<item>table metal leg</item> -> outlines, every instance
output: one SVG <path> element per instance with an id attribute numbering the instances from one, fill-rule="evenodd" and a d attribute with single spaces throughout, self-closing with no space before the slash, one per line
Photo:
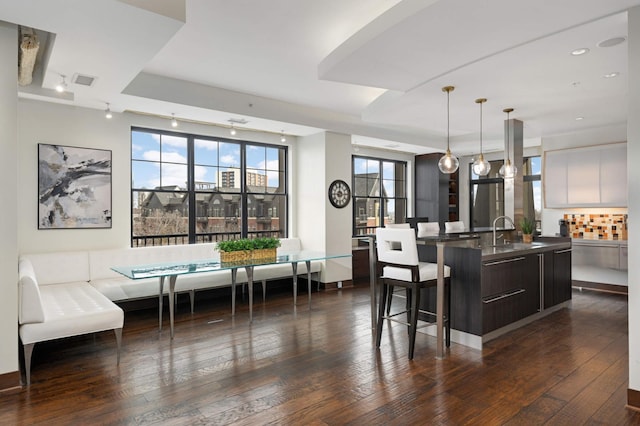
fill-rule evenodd
<path id="1" fill-rule="evenodd" d="M 376 268 L 375 242 L 374 238 L 370 237 L 368 242 L 369 246 L 369 264 L 370 286 L 371 317 L 372 321 L 372 329 L 375 329 L 377 325 L 376 296 L 376 285 L 377 279 L 376 274 L 377 266 Z"/>
<path id="2" fill-rule="evenodd" d="M 291 262 L 293 277 L 293 301 L 295 307 L 297 304 L 297 263 L 295 262 Z"/>
<path id="3" fill-rule="evenodd" d="M 444 244 L 440 243 L 436 243 L 437 253 L 437 289 L 436 312 L 436 336 L 437 340 L 436 355 L 436 359 L 444 359 L 444 353 L 443 337 L 444 295 Z"/>
<path id="4" fill-rule="evenodd" d="M 169 300 L 170 322 L 170 335 L 172 340 L 174 337 L 174 315 L 175 285 L 177 277 L 176 275 L 170 275 L 169 278 Z"/>
<path id="5" fill-rule="evenodd" d="M 311 262 L 309 261 L 305 261 L 306 266 L 307 270 L 308 290 L 308 300 L 309 308 L 311 305 Z"/>
<path id="6" fill-rule="evenodd" d="M 162 329 L 163 304 L 163 292 L 164 282 L 165 276 L 161 276 L 160 278 L 159 276 L 159 331 L 163 330 Z"/>
<path id="7" fill-rule="evenodd" d="M 252 318 L 253 296 L 253 266 L 246 266 L 245 268 L 247 275 L 248 284 L 249 300 L 249 317 L 250 323 L 252 322 Z"/>
<path id="8" fill-rule="evenodd" d="M 232 287 L 232 316 L 236 315 L 235 314 L 236 288 L 237 268 L 231 269 L 232 284 L 231 289 Z"/>

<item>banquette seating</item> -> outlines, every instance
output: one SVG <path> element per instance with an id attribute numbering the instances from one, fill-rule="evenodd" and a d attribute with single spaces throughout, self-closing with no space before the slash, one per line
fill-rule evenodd
<path id="1" fill-rule="evenodd" d="M 24 349 L 26 381 L 30 384 L 30 360 L 35 343 L 44 341 L 109 330 L 115 330 L 118 348 L 118 363 L 122 329 L 124 322 L 124 312 L 115 302 L 122 302 L 141 298 L 158 297 L 160 281 L 156 278 L 131 280 L 113 271 L 112 266 L 140 265 L 220 258 L 214 243 L 202 244 L 46 253 L 22 254 L 19 260 L 19 333 Z M 180 276 L 176 283 L 176 293 L 189 292 L 193 313 L 195 294 L 197 290 L 231 286 L 231 273 L 228 269 Z M 267 281 L 292 277 L 291 264 L 258 265 L 254 271 L 254 281 L 262 283 L 264 296 Z M 300 238 L 283 238 L 277 253 L 285 254 L 302 250 Z M 322 261 L 314 261 L 310 263 L 311 273 L 321 273 Z M 246 283 L 246 273 L 241 267 L 237 272 L 237 284 Z M 303 263 L 298 266 L 297 275 L 306 275 L 308 267 Z M 164 293 L 169 292 L 165 285 Z"/>

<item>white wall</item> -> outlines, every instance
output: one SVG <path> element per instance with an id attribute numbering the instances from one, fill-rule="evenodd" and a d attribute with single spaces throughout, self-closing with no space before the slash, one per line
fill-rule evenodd
<path id="1" fill-rule="evenodd" d="M 326 155 L 325 132 L 299 138 L 299 145 L 300 149 L 296 150 L 295 161 L 296 165 L 295 189 L 292 194 L 298 218 L 296 222 L 296 236 L 301 238 L 305 249 L 320 250 L 325 250 L 325 236 L 326 232 L 325 221 L 325 209 L 328 202 L 325 192 L 326 171 L 324 165 L 324 160 Z"/>
<path id="2" fill-rule="evenodd" d="M 636 221 L 640 214 L 640 168 L 635 166 L 635 160 L 640 158 L 640 121 L 636 118 L 640 117 L 640 81 L 637 77 L 640 73 L 640 7 L 636 7 L 629 10 L 628 17 L 628 57 L 629 65 L 628 74 L 628 121 L 627 125 L 628 177 L 629 243 L 628 247 L 629 259 L 628 284 L 628 324 L 629 346 L 629 388 L 640 392 L 640 329 L 640 264 L 634 261 L 640 259 L 640 227 Z"/>
<path id="3" fill-rule="evenodd" d="M 0 61 L 4 70 L 0 74 L 0 117 L 2 117 L 0 128 L 0 179 L 3 183 L 2 196 L 3 202 L 0 211 L 0 271 L 2 278 L 0 286 L 0 374 L 11 373 L 18 370 L 17 298 L 17 225 L 18 217 L 16 203 L 18 196 L 16 152 L 17 148 L 17 82 L 18 34 L 17 26 L 0 22 Z"/>
<path id="4" fill-rule="evenodd" d="M 130 246 L 130 132 L 132 126 L 192 133 L 202 135 L 230 138 L 228 129 L 182 122 L 177 129 L 173 129 L 167 120 L 130 113 L 117 114 L 110 120 L 105 119 L 103 111 L 21 99 L 18 103 L 18 160 L 19 168 L 18 185 L 20 192 L 18 203 L 19 220 L 18 225 L 18 247 L 20 253 L 126 247 Z M 38 230 L 37 221 L 37 143 L 55 144 L 112 150 L 112 229 Z M 291 161 L 294 140 L 283 144 L 279 140 L 279 135 L 256 132 L 239 132 L 235 137 L 248 140 L 289 146 Z"/>
<path id="5" fill-rule="evenodd" d="M 335 208 L 328 200 L 328 190 L 330 183 L 339 178 L 348 183 L 351 188 L 352 164 L 351 154 L 352 148 L 350 135 L 326 132 L 326 158 L 324 162 L 325 174 L 324 189 L 325 187 L 324 202 L 326 219 L 324 223 L 326 227 L 325 246 L 328 253 L 351 253 L 352 247 L 352 240 L 353 218 L 351 201 L 345 208 Z M 327 262 L 326 274 L 324 282 L 335 282 L 352 279 L 352 259 L 350 258 L 338 259 Z"/>
<path id="6" fill-rule="evenodd" d="M 329 132 L 323 132 L 298 139 L 300 148 L 296 152 L 297 174 L 295 195 L 297 214 L 297 230 L 305 248 L 335 253 L 351 253 L 352 218 L 350 204 L 346 208 L 338 209 L 332 206 L 328 200 L 328 187 L 333 180 L 340 179 L 350 184 L 351 180 L 351 136 Z M 351 258 L 327 261 L 321 278 L 321 282 L 336 282 L 352 279 Z"/>

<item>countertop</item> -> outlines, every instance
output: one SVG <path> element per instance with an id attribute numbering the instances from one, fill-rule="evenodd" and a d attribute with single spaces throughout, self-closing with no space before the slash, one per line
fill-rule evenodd
<path id="1" fill-rule="evenodd" d="M 447 232 L 450 234 L 471 234 L 490 233 L 494 232 L 492 227 L 475 227 L 473 228 L 469 228 L 459 231 L 455 231 Z M 513 231 L 516 229 L 512 227 L 497 227 L 496 230 L 498 232 L 509 231 Z"/>
<path id="2" fill-rule="evenodd" d="M 571 241 L 567 238 L 558 238 L 556 242 L 551 238 L 545 238 L 545 241 L 535 241 L 529 244 L 517 242 L 493 247 L 491 246 L 479 247 L 482 251 L 482 260 L 492 260 L 522 255 L 534 254 L 552 250 L 571 248 Z"/>

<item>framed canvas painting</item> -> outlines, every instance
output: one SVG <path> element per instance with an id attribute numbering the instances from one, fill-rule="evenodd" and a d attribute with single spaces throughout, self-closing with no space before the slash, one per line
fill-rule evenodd
<path id="1" fill-rule="evenodd" d="M 38 229 L 70 229 L 93 228 L 112 228 L 112 209 L 112 151 L 105 150 L 46 144 L 38 144 Z"/>

